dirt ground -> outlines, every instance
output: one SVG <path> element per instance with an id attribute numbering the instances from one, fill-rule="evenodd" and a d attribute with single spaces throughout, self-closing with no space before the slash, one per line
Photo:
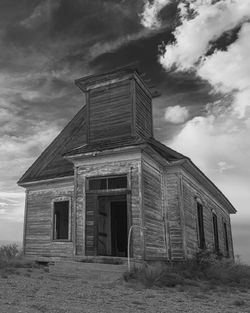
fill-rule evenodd
<path id="1" fill-rule="evenodd" d="M 250 290 L 225 290 L 225 288 L 210 288 L 186 287 L 178 286 L 174 288 L 156 288 L 148 289 L 138 284 L 127 283 L 121 278 L 110 281 L 99 280 L 98 277 L 89 278 L 64 276 L 55 275 L 51 269 L 42 268 L 22 269 L 18 269 L 16 273 L 0 276 L 0 313 L 59 313 L 116 312 L 130 313 L 133 312 L 157 312 L 155 313 L 166 312 L 172 313 L 181 312 L 211 312 L 215 313 L 219 312 L 236 313 L 250 312 Z"/>

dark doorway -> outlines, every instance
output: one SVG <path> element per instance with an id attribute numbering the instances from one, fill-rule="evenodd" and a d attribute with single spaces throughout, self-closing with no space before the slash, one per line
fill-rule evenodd
<path id="1" fill-rule="evenodd" d="M 127 256 L 127 235 L 128 237 L 127 228 L 127 202 L 125 201 L 111 201 L 110 205 L 111 211 L 111 246 L 112 256 L 116 256 L 125 257 Z"/>
<path id="2" fill-rule="evenodd" d="M 127 257 L 127 238 L 128 234 L 127 211 L 127 197 L 124 195 L 115 195 L 113 196 L 99 196 L 97 203 L 98 207 L 97 208 L 97 255 L 108 256 Z"/>

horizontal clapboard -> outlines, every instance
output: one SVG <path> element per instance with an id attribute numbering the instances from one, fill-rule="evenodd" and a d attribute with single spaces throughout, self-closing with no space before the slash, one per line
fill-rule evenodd
<path id="1" fill-rule="evenodd" d="M 136 133 L 141 136 L 144 137 L 151 137 L 153 136 L 152 125 L 152 112 L 151 99 L 145 91 L 140 87 L 138 83 L 135 84 L 136 102 Z"/>
<path id="2" fill-rule="evenodd" d="M 91 142 L 99 140 L 112 138 L 131 135 L 132 126 L 132 109 L 130 85 L 130 81 L 124 81 L 126 82 L 118 83 L 111 85 L 107 88 L 98 88 L 90 91 L 89 100 L 89 141 Z"/>

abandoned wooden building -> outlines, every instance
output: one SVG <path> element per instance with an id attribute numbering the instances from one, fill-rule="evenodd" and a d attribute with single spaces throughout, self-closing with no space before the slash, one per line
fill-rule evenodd
<path id="1" fill-rule="evenodd" d="M 71 259 L 102 256 L 127 257 L 128 233 L 132 226 L 131 253 L 134 259 L 149 260 L 155 259 L 182 260 L 191 257 L 200 249 L 211 248 L 225 256 L 233 258 L 233 248 L 230 215 L 237 211 L 223 194 L 199 169 L 189 158 L 169 148 L 156 140 L 153 135 L 152 106 L 151 92 L 136 69 L 123 68 L 112 72 L 84 77 L 76 80 L 76 85 L 85 93 L 86 103 L 76 115 L 19 180 L 18 184 L 26 189 L 26 200 L 24 230 L 24 251 L 26 255 L 37 257 L 67 257 Z"/>

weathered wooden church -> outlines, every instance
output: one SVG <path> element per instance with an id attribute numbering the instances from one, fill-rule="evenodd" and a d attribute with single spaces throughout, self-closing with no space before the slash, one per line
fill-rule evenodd
<path id="1" fill-rule="evenodd" d="M 131 253 L 134 259 L 149 260 L 155 259 L 182 260 L 190 257 L 200 249 L 210 248 L 227 256 L 233 258 L 233 248 L 230 215 L 237 211 L 223 194 L 192 162 L 189 158 L 158 142 L 153 136 L 152 103 L 151 93 L 136 69 L 125 68 L 111 72 L 77 79 L 75 84 L 85 93 L 86 104 L 76 115 L 19 180 L 18 184 L 26 189 L 26 199 L 24 229 L 24 251 L 26 255 L 37 257 L 67 257 L 72 259 L 103 256 L 127 257 L 128 231 L 134 225 L 131 245 Z"/>

